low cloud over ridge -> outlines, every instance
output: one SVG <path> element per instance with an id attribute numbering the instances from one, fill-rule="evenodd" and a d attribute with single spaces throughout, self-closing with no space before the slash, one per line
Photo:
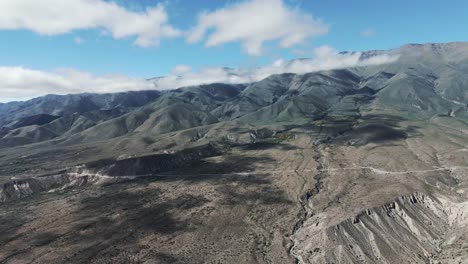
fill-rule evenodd
<path id="1" fill-rule="evenodd" d="M 291 73 L 301 74 L 318 71 L 370 65 L 376 65 L 394 62 L 399 57 L 385 54 L 372 56 L 362 60 L 360 52 L 346 53 L 340 53 L 336 50 L 328 46 L 322 46 L 313 50 L 313 58 L 288 61 L 278 60 L 269 65 L 253 69 L 213 67 L 194 71 L 188 65 L 178 65 L 169 75 L 149 80 L 137 79 L 117 75 L 97 76 L 84 72 L 68 69 L 62 69 L 51 72 L 34 70 L 21 67 L 0 67 L 0 90 L 1 94 L 0 101 L 21 100 L 52 93 L 57 94 L 80 93 L 86 92 L 103 93 L 155 89 L 162 90 L 175 89 L 180 87 L 214 83 L 228 83 L 233 84 L 255 82 L 274 74 Z"/>
<path id="2" fill-rule="evenodd" d="M 229 83 L 233 84 L 242 83 L 248 83 L 261 80 L 273 74 L 291 73 L 300 74 L 325 70 L 337 69 L 390 63 L 397 60 L 399 56 L 385 54 L 372 56 L 361 60 L 362 52 L 341 53 L 329 46 L 322 46 L 313 50 L 313 57 L 309 59 L 301 59 L 289 61 L 282 60 L 278 60 L 269 65 L 253 69 L 247 69 L 239 68 L 235 69 L 229 68 L 214 67 L 201 69 L 200 71 L 192 71 L 187 65 L 179 65 L 170 75 L 154 79 L 157 88 L 162 90 L 180 87 L 213 83 Z"/>
<path id="3" fill-rule="evenodd" d="M 0 102 L 29 99 L 30 98 L 48 94 L 64 94 L 89 92 L 98 93 L 111 93 L 123 91 L 154 89 L 154 85 L 146 80 L 136 79 L 116 75 L 102 76 L 95 76 L 91 74 L 71 69 L 61 69 L 51 72 L 28 69 L 23 67 L 0 67 Z"/>

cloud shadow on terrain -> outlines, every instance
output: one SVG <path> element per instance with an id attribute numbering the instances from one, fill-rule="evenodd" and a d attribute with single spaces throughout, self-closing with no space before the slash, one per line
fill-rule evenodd
<path id="1" fill-rule="evenodd" d="M 17 235 L 17 231 L 28 221 L 26 217 L 30 212 L 29 210 L 25 210 L 17 211 L 14 208 L 12 203 L 5 203 L 0 205 L 0 245 L 4 245 L 10 241 L 15 239 Z M 1 258 L 0 261 L 1 263 Z"/>
<path id="2" fill-rule="evenodd" d="M 98 194 L 84 198 L 77 202 L 79 206 L 69 214 L 61 216 L 66 219 L 58 219 L 59 213 L 51 212 L 51 220 L 55 217 L 56 225 L 46 224 L 46 228 L 38 227 L 39 231 L 27 234 L 20 234 L 25 238 L 19 238 L 14 235 L 19 226 L 28 222 L 22 218 L 19 225 L 17 219 L 12 217 L 16 214 L 11 214 L 8 218 L 0 216 L 1 223 L 0 228 L 1 232 L 0 239 L 2 244 L 14 239 L 23 240 L 22 249 L 11 256 L 11 260 L 17 255 L 26 255 L 34 249 L 59 247 L 63 249 L 62 256 L 66 262 L 79 263 L 86 263 L 98 260 L 110 260 L 121 253 L 115 248 L 124 248 L 127 244 L 138 250 L 140 239 L 151 234 L 158 236 L 172 236 L 193 230 L 196 225 L 175 215 L 177 210 L 185 211 L 198 208 L 209 202 L 204 196 L 200 195 L 181 194 L 173 198 L 161 197 L 162 193 L 159 189 L 149 188 L 140 188 L 145 186 L 145 182 L 131 182 L 107 185 L 99 188 Z M 159 252 L 153 256 L 166 264 L 177 258 L 169 254 Z M 69 248 L 74 248 L 71 255 Z M 132 188 L 139 188 L 136 192 Z M 118 258 L 121 262 L 122 255 Z"/>
<path id="3" fill-rule="evenodd" d="M 388 145 L 408 138 L 421 136 L 417 126 L 402 126 L 401 122 L 407 121 L 404 118 L 386 114 L 368 114 L 357 117 L 352 120 L 345 120 L 338 118 L 327 118 L 322 121 L 321 127 L 319 127 L 320 136 L 325 139 L 323 141 L 339 145 L 344 145 L 363 146 L 372 143 L 382 145 Z"/>
<path id="4" fill-rule="evenodd" d="M 37 215 L 47 224 L 32 233 L 22 233 L 19 239 L 15 234 L 21 225 L 38 219 L 23 218 L 23 214 L 15 215 L 15 210 L 9 210 L 8 216 L 0 214 L 0 242 L 5 243 L 11 240 L 22 243 L 22 249 L 13 255 L 11 261 L 28 255 L 34 252 L 59 247 L 63 249 L 62 257 L 65 262 L 80 263 L 117 259 L 124 262 L 127 256 L 134 256 L 138 252 L 146 252 L 145 257 L 164 263 L 182 263 L 187 261 L 182 255 L 157 248 L 147 251 L 143 243 L 149 236 L 167 239 L 168 243 L 177 237 L 197 234 L 198 228 L 202 228 L 201 223 L 211 217 L 208 211 L 214 206 L 209 204 L 215 203 L 218 210 L 235 210 L 241 206 L 247 206 L 248 210 L 263 212 L 270 206 L 288 205 L 292 203 L 284 192 L 275 186 L 267 173 L 248 173 L 258 166 L 276 161 L 269 157 L 254 157 L 228 154 L 218 162 L 208 159 L 198 161 L 189 168 L 181 168 L 168 174 L 174 174 L 166 176 L 151 176 L 139 178 L 133 181 L 116 183 L 102 186 L 88 186 L 79 199 L 69 189 L 61 193 L 47 193 L 39 194 L 27 201 L 36 204 L 37 210 L 44 210 L 43 204 L 66 198 L 64 202 L 74 206 L 69 213 L 61 213 L 49 208 L 50 212 Z M 25 199 L 18 210 L 29 207 Z M 166 189 L 170 186 L 182 186 L 180 190 Z M 211 190 L 210 196 L 199 188 Z M 34 212 L 27 213 L 25 209 L 24 214 L 35 216 Z M 196 192 L 189 190 L 201 190 Z"/>
<path id="5" fill-rule="evenodd" d="M 26 252 L 29 250 L 29 246 L 22 244 L 21 247 L 10 250 L 6 246 L 11 242 L 22 239 L 24 235 L 21 231 L 22 228 L 27 225 L 30 221 L 35 219 L 34 209 L 27 205 L 31 202 L 28 198 L 21 201 L 13 201 L 0 203 L 0 263 L 6 263 L 17 256 Z M 39 234 L 29 241 L 28 242 L 32 245 L 43 245 L 52 239 L 53 234 L 48 232 Z"/>
<path id="6" fill-rule="evenodd" d="M 295 150 L 300 148 L 298 147 L 293 145 L 277 142 L 268 141 L 264 141 L 262 142 L 258 142 L 240 145 L 238 147 L 243 150 L 266 150 L 276 148 L 287 151 L 288 150 Z"/>
<path id="7" fill-rule="evenodd" d="M 260 174 L 248 173 L 261 164 L 275 162 L 271 157 L 256 157 L 233 155 L 226 155 L 219 163 L 209 159 L 199 160 L 189 168 L 181 168 L 175 171 L 167 173 L 174 175 L 160 176 L 151 176 L 139 178 L 130 183 L 120 183 L 107 186 L 108 190 L 98 197 L 91 197 L 82 201 L 82 205 L 78 213 L 84 218 L 99 214 L 105 217 L 96 222 L 93 228 L 98 234 L 91 233 L 86 237 L 81 238 L 91 243 L 96 236 L 106 239 L 114 239 L 114 244 L 121 240 L 125 243 L 140 241 L 141 236 L 151 233 L 173 237 L 186 233 L 196 234 L 196 230 L 201 227 L 200 219 L 207 221 L 210 216 L 204 212 L 210 209 L 214 205 L 206 205 L 215 203 L 217 210 L 234 210 L 240 206 L 248 206 L 254 210 L 264 210 L 258 207 L 284 205 L 292 203 L 283 191 L 275 187 L 270 178 L 269 174 L 264 173 Z M 158 250 L 152 257 L 163 263 L 171 263 L 182 261 L 177 254 Z M 188 190 L 197 189 L 196 195 L 188 193 L 167 190 L 160 186 L 173 186 L 174 184 Z M 101 212 L 119 212 L 121 221 L 116 222 L 112 216 L 107 216 Z M 207 188 L 215 191 L 213 196 L 206 195 L 200 188 Z M 129 191 L 128 184 L 139 191 Z M 94 248 L 90 248 L 91 252 L 98 253 Z M 151 185 L 159 188 L 144 188 Z M 83 228 L 77 225 L 77 231 Z M 185 214 L 191 216 L 180 218 Z M 116 238 L 116 234 L 121 237 Z"/>
<path id="8" fill-rule="evenodd" d="M 106 217 L 97 222 L 96 224 L 103 221 L 103 232 L 109 227 L 107 220 L 114 222 L 116 228 L 112 227 L 110 229 L 108 235 L 112 235 L 115 229 L 126 228 L 130 226 L 137 226 L 140 231 L 168 234 L 189 229 L 185 222 L 177 220 L 170 211 L 175 208 L 188 209 L 201 206 L 208 201 L 201 196 L 186 195 L 182 194 L 177 199 L 160 201 L 160 190 L 151 190 L 141 190 L 137 192 L 122 191 L 118 190 L 105 193 L 96 197 L 90 197 L 82 200 L 79 214 L 89 216 L 98 215 L 102 212 L 119 212 L 119 221 L 110 220 L 113 218 Z M 120 186 L 108 185 L 109 188 L 117 188 Z M 106 231 L 101 234 L 105 235 Z"/>
<path id="9" fill-rule="evenodd" d="M 269 157 L 254 157 L 235 155 L 226 155 L 222 162 L 214 162 L 204 160 L 195 165 L 188 170 L 183 169 L 173 172 L 174 176 L 159 177 L 155 178 L 145 177 L 145 180 L 154 181 L 162 181 L 166 182 L 179 181 L 190 184 L 205 183 L 216 186 L 217 190 L 222 194 L 222 203 L 233 205 L 238 204 L 252 203 L 267 204 L 286 204 L 293 203 L 287 197 L 285 193 L 273 184 L 268 173 L 248 173 L 254 170 L 256 166 L 266 163 L 272 163 L 276 161 Z"/>

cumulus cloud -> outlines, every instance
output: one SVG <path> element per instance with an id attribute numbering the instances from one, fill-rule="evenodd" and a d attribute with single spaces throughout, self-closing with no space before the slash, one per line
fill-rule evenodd
<path id="1" fill-rule="evenodd" d="M 182 33 L 177 29 L 168 24 L 168 16 L 162 4 L 146 8 L 143 12 L 137 12 L 128 10 L 114 2 L 99 0 L 43 0 L 39 1 L 23 0 L 0 0 L 0 30 L 14 30 L 23 29 L 30 30 L 42 35 L 54 35 L 67 33 L 79 29 L 101 29 L 110 34 L 113 38 L 118 39 L 130 37 L 136 37 L 134 44 L 144 47 L 153 46 L 158 44 L 161 38 L 178 36 Z"/>
<path id="2" fill-rule="evenodd" d="M 261 54 L 262 46 L 265 41 L 279 40 L 280 47 L 289 47 L 302 42 L 309 37 L 321 35 L 327 33 L 328 29 L 327 25 L 309 15 L 304 13 L 297 9 L 288 6 L 281 0 L 249 0 L 238 3 L 210 12 L 204 12 L 199 16 L 197 25 L 189 32 L 187 39 L 189 43 L 193 43 L 202 41 L 208 33 L 208 36 L 205 43 L 207 47 L 220 45 L 229 42 L 240 42 L 247 53 L 253 55 L 257 55 Z"/>
<path id="3" fill-rule="evenodd" d="M 321 46 L 312 50 L 312 58 L 288 61 L 282 60 L 278 60 L 269 65 L 252 69 L 234 68 L 221 68 L 219 67 L 205 68 L 199 71 L 193 71 L 188 68 L 184 68 L 185 71 L 175 70 L 168 76 L 158 78 L 154 80 L 155 84 L 158 89 L 170 89 L 187 86 L 214 83 L 229 83 L 234 84 L 255 82 L 274 74 L 290 73 L 301 74 L 320 71 L 353 67 L 376 65 L 384 64 L 393 62 L 397 60 L 399 56 L 384 54 L 369 56 L 365 56 L 360 52 L 355 52 L 341 53 L 329 46 Z"/>
<path id="4" fill-rule="evenodd" d="M 149 80 L 130 78 L 118 75 L 96 76 L 92 74 L 71 69 L 61 69 L 50 72 L 29 69 L 22 67 L 0 67 L 0 101 L 21 100 L 52 93 L 57 94 L 82 93 L 84 92 L 107 93 L 126 91 L 156 89 L 160 90 L 175 89 L 180 87 L 214 83 L 225 83 L 234 84 L 255 82 L 263 79 L 273 74 L 292 73 L 301 74 L 318 71 L 390 63 L 397 60 L 398 56 L 385 54 L 365 56 L 360 52 L 340 53 L 330 46 L 322 46 L 313 50 L 312 58 L 288 61 L 278 60 L 268 65 L 252 69 L 242 68 L 208 67 L 195 72 L 189 65 L 179 65 L 174 68 L 169 75 Z"/>
<path id="5" fill-rule="evenodd" d="M 21 100 L 52 93 L 57 94 L 64 94 L 90 92 L 101 93 L 110 93 L 123 91 L 156 89 L 154 84 L 145 80 L 128 78 L 123 76 L 114 75 L 102 76 L 95 76 L 91 74 L 71 69 L 60 69 L 56 71 L 50 72 L 29 69 L 22 67 L 0 67 L 0 101 Z"/>

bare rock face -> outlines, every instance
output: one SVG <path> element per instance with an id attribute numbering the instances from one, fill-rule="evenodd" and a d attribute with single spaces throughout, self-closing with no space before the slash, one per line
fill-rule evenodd
<path id="1" fill-rule="evenodd" d="M 98 185 L 115 183 L 130 179 L 133 177 L 122 177 L 118 178 L 109 176 L 90 173 L 75 173 L 71 171 L 55 175 L 37 177 L 11 181 L 4 183 L 0 186 L 0 202 L 8 202 L 20 199 L 44 192 L 53 192 L 57 190 L 63 190 L 69 188 L 76 188 L 94 184 Z"/>
<path id="2" fill-rule="evenodd" d="M 432 198 L 419 192 L 399 197 L 396 200 L 378 207 L 367 209 L 357 215 L 332 226 L 324 227 L 322 223 L 307 223 L 293 238 L 296 244 L 292 250 L 299 263 L 431 263 L 437 263 L 443 249 L 447 250 L 447 245 L 451 245 L 455 239 L 454 234 L 466 232 L 466 223 L 468 219 L 468 210 L 467 203 L 458 204 L 445 198 Z M 468 256 L 464 253 L 460 258 L 464 259 Z"/>

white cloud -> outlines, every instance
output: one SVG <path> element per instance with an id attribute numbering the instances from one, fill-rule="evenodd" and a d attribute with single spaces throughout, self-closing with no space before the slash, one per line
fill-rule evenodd
<path id="1" fill-rule="evenodd" d="M 0 30 L 13 30 L 24 29 L 32 31 L 42 35 L 54 35 L 67 33 L 79 29 L 102 29 L 108 32 L 113 38 L 118 39 L 132 37 L 136 38 L 134 42 L 136 45 L 145 47 L 157 45 L 161 38 L 179 36 L 181 32 L 168 24 L 168 16 L 163 5 L 159 4 L 155 6 L 146 8 L 144 12 L 136 12 L 128 10 L 112 2 L 101 0 L 43 0 L 39 1 L 33 0 L 0 0 Z"/>
<path id="2" fill-rule="evenodd" d="M 279 40 L 281 47 L 289 47 L 302 42 L 309 37 L 321 35 L 327 33 L 328 29 L 327 25 L 309 15 L 304 13 L 297 9 L 288 6 L 281 0 L 248 0 L 210 12 L 203 13 L 199 16 L 197 25 L 189 32 L 187 39 L 189 43 L 193 43 L 202 41 L 208 32 L 208 37 L 204 45 L 209 47 L 218 45 L 229 42 L 241 42 L 244 49 L 248 54 L 255 55 L 261 54 L 262 46 L 265 41 Z"/>
<path id="3" fill-rule="evenodd" d="M 187 71 L 181 72 L 177 70 L 167 76 L 159 78 L 155 80 L 158 89 L 170 89 L 187 86 L 214 83 L 229 83 L 233 84 L 240 83 L 247 83 L 261 80 L 273 74 L 291 73 L 300 74 L 325 70 L 340 69 L 344 68 L 384 64 L 393 62 L 397 60 L 398 56 L 384 54 L 372 56 L 362 59 L 362 52 L 340 53 L 335 49 L 329 46 L 321 46 L 312 51 L 313 58 L 289 61 L 278 60 L 269 65 L 253 69 L 245 69 L 239 68 L 235 69 L 229 68 L 205 68 L 199 71 Z"/>
<path id="4" fill-rule="evenodd" d="M 173 74 L 183 74 L 191 71 L 192 70 L 190 66 L 181 64 L 182 65 L 177 65 L 172 71 Z"/>
<path id="5" fill-rule="evenodd" d="M 368 29 L 367 29 L 363 31 L 359 34 L 361 34 L 361 36 L 366 37 L 373 37 L 376 33 L 376 31 L 374 29 L 370 28 Z"/>
<path id="6" fill-rule="evenodd" d="M 194 72 L 189 65 L 177 65 L 169 75 L 151 80 L 135 79 L 117 75 L 97 76 L 84 72 L 68 69 L 61 69 L 51 72 L 28 69 L 23 67 L 0 67 L 0 101 L 21 100 L 52 93 L 57 94 L 82 93 L 84 92 L 107 93 L 136 90 L 147 90 L 152 89 L 165 90 L 188 86 L 213 83 L 228 83 L 233 84 L 255 82 L 274 74 L 291 73 L 301 74 L 318 71 L 361 66 L 376 65 L 394 62 L 399 57 L 385 54 L 370 56 L 363 59 L 360 52 L 342 53 L 328 46 L 321 46 L 312 51 L 313 58 L 289 61 L 279 60 L 267 66 L 251 69 L 239 68 L 235 69 L 216 67 L 206 68 Z"/>
<path id="7" fill-rule="evenodd" d="M 154 85 L 146 80 L 136 79 L 116 75 L 102 76 L 94 76 L 88 73 L 78 71 L 70 69 L 60 69 L 53 72 L 49 72 L 29 69 L 22 67 L 0 67 L 0 101 L 21 100 L 52 93 L 57 94 L 82 93 L 84 92 L 107 93 L 135 90 L 142 90 L 155 89 Z"/>

